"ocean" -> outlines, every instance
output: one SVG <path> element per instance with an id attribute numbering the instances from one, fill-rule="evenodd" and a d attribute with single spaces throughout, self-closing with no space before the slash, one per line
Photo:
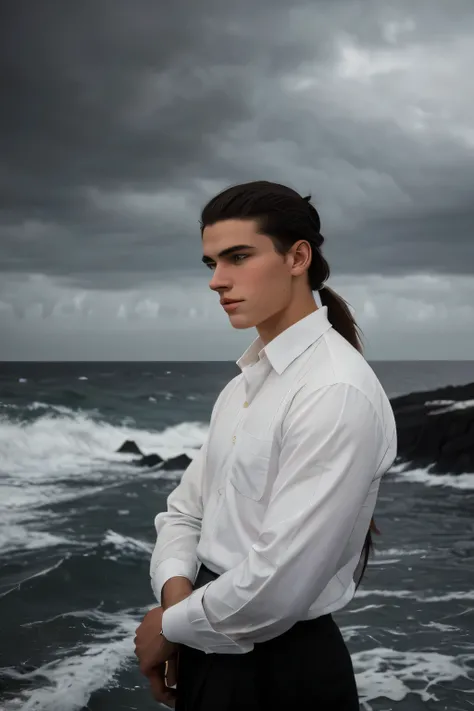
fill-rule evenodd
<path id="1" fill-rule="evenodd" d="M 220 389 L 238 372 L 235 363 L 214 362 L 198 363 L 24 363 L 0 364 L 0 710 L 5 711 L 92 711 L 149 710 L 159 708 L 138 671 L 133 649 L 134 630 L 154 601 L 147 570 L 154 542 L 153 516 L 166 507 L 166 499 L 183 473 L 136 469 L 129 455 L 115 453 L 125 439 L 133 439 L 145 453 L 156 452 L 165 458 L 182 453 L 192 454 L 205 438 L 212 405 Z M 377 550 L 355 599 L 336 618 L 351 651 L 363 710 L 381 711 L 466 711 L 474 709 L 474 474 L 438 477 L 423 470 L 402 471 L 396 467 L 383 480 L 375 518 L 382 534 L 376 538 Z M 372 364 L 390 396 L 474 381 L 474 362 L 380 362 Z"/>

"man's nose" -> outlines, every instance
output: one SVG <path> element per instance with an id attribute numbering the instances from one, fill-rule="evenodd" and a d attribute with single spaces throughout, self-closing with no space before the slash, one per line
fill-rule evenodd
<path id="1" fill-rule="evenodd" d="M 210 289 L 216 291 L 227 289 L 229 289 L 230 285 L 230 278 L 223 265 L 217 265 L 213 271 L 209 284 Z"/>

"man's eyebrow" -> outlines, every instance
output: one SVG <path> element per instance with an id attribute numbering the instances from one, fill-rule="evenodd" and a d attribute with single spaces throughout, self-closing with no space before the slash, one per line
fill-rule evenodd
<path id="1" fill-rule="evenodd" d="M 256 248 L 255 246 L 243 244 L 236 245 L 227 248 L 218 253 L 218 257 L 223 257 L 245 249 L 250 250 L 255 250 Z M 214 259 L 204 254 L 201 261 L 206 264 L 207 263 L 214 262 Z"/>

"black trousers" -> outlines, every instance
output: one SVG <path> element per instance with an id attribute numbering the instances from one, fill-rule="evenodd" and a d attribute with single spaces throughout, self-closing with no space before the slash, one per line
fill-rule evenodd
<path id="1" fill-rule="evenodd" d="M 255 645 L 252 651 L 243 655 L 225 654 L 210 654 L 182 645 L 179 650 L 176 711 L 359 711 L 360 707 L 351 657 L 340 631 L 332 616 L 328 614 L 312 620 L 297 623 L 289 630 L 277 638 Z M 218 576 L 202 565 L 195 584 L 196 589 Z"/>

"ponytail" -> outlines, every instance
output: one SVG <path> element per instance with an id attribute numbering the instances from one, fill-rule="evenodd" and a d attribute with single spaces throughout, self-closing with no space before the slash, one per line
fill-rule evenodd
<path id="1" fill-rule="evenodd" d="M 328 318 L 333 327 L 337 331 L 355 348 L 362 353 L 362 346 L 359 328 L 351 312 L 347 303 L 329 287 L 324 285 L 319 291 L 322 304 L 328 308 Z"/>
<path id="2" fill-rule="evenodd" d="M 321 302 L 328 310 L 328 319 L 335 330 L 341 335 L 355 348 L 362 354 L 362 345 L 359 328 L 354 318 L 346 301 L 325 284 L 319 291 Z M 372 517 L 369 530 L 366 535 L 361 555 L 362 568 L 356 584 L 356 591 L 361 582 L 368 564 L 369 556 L 374 550 L 373 533 L 379 535 L 380 533 L 375 523 L 374 517 Z"/>

